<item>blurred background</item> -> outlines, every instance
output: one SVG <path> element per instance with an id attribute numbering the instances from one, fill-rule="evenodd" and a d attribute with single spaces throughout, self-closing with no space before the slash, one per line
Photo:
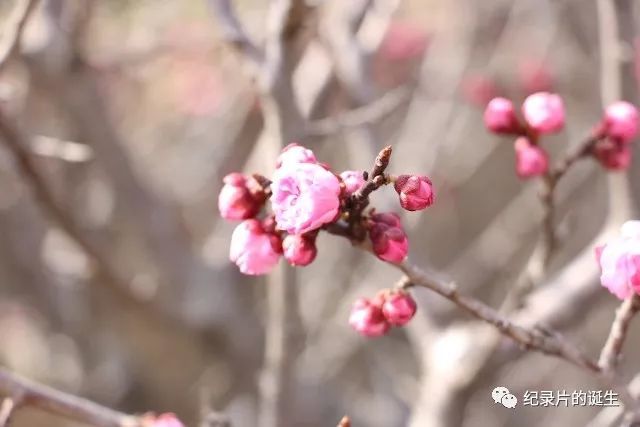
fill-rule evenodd
<path id="1" fill-rule="evenodd" d="M 188 426 L 213 425 L 212 414 L 223 414 L 236 426 L 335 426 L 343 415 L 349 415 L 354 426 L 583 426 L 603 409 L 596 407 L 506 409 L 492 402 L 490 391 L 499 384 L 521 397 L 525 390 L 597 390 L 603 387 L 582 371 L 560 360 L 515 349 L 507 340 L 476 370 L 469 370 L 481 325 L 423 288 L 414 292 L 421 311 L 412 324 L 377 340 L 362 339 L 346 322 L 351 302 L 397 282 L 400 273 L 335 236 L 320 235 L 318 258 L 310 267 L 295 269 L 295 290 L 285 295 L 268 295 L 281 276 L 244 277 L 227 258 L 233 224 L 220 220 L 216 203 L 223 176 L 232 171 L 258 172 L 270 177 L 281 145 L 296 139 L 337 170 L 368 169 L 382 146 L 394 145 L 390 173 L 426 173 L 435 183 L 437 202 L 427 212 L 403 215 L 414 262 L 440 270 L 457 281 L 461 289 L 497 307 L 529 258 L 538 238 L 542 213 L 537 183 L 519 181 L 514 172 L 513 140 L 489 134 L 483 127 L 482 110 L 491 96 L 506 96 L 519 105 L 526 95 L 542 90 L 560 92 L 567 106 L 567 129 L 544 143 L 556 159 L 581 140 L 602 115 L 602 3 L 617 4 L 620 42 L 615 48 L 623 98 L 635 102 L 637 85 L 634 23 L 639 13 L 636 1 L 581 0 L 455 0 L 297 1 L 278 27 L 278 5 L 291 2 L 243 0 L 233 2 L 196 0 L 43 0 L 36 3 L 24 29 L 19 49 L 0 65 L 0 111 L 25 137 L 20 146 L 31 162 L 18 162 L 9 143 L 0 143 L 0 363 L 17 373 L 125 412 L 175 411 Z M 596 265 L 575 263 L 616 208 L 611 181 L 596 163 L 587 159 L 570 172 L 558 187 L 556 220 L 561 243 L 542 282 L 567 301 L 550 321 L 596 358 L 610 326 L 617 300 L 598 287 Z M 68 426 L 77 424 L 26 408 L 17 412 L 13 426 Z M 633 330 L 626 347 L 622 374 L 629 380 L 637 370 L 639 333 Z M 9 31 L 18 0 L 0 0 L 0 41 Z M 391 190 L 376 192 L 373 203 L 379 210 L 401 211 Z M 632 163 L 627 203 L 640 195 L 638 162 Z M 558 292 L 571 285 L 570 296 Z M 280 328 L 285 340 L 269 328 Z"/>

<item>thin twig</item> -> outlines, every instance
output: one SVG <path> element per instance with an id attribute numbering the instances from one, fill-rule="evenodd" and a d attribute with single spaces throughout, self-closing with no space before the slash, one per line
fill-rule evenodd
<path id="1" fill-rule="evenodd" d="M 68 419 L 99 427 L 141 427 L 141 420 L 137 417 L 122 413 L 108 408 L 83 398 L 64 393 L 21 377 L 0 367 L 0 392 L 24 406 L 31 406 Z"/>
<path id="2" fill-rule="evenodd" d="M 308 136 L 320 136 L 334 134 L 342 130 L 347 129 L 356 128 L 364 125 L 373 124 L 377 121 L 391 114 L 410 99 L 412 92 L 408 86 L 401 86 L 390 91 L 374 101 L 366 105 L 341 113 L 335 117 L 331 117 L 314 121 L 307 124 L 306 132 Z"/>
<path id="3" fill-rule="evenodd" d="M 509 319 L 481 301 L 469 296 L 460 293 L 454 283 L 421 269 L 407 261 L 401 264 L 396 264 L 397 268 L 405 273 L 407 286 L 411 285 L 425 287 L 441 295 L 477 318 L 495 326 L 501 333 L 511 338 L 525 348 L 562 358 L 576 365 L 595 373 L 599 372 L 599 368 L 596 362 L 592 360 L 577 347 L 569 342 L 558 333 L 539 327 L 525 328 L 515 324 Z"/>
<path id="4" fill-rule="evenodd" d="M 31 13 L 37 4 L 39 0 L 19 0 L 16 5 L 4 27 L 3 37 L 0 41 L 0 73 L 20 46 L 20 40 L 24 29 Z"/>
<path id="5" fill-rule="evenodd" d="M 603 371 L 607 372 L 615 370 L 616 366 L 620 359 L 624 342 L 631 322 L 635 315 L 640 309 L 640 297 L 635 294 L 623 302 L 616 311 L 616 315 L 611 327 L 610 332 L 601 352 L 598 364 Z"/>

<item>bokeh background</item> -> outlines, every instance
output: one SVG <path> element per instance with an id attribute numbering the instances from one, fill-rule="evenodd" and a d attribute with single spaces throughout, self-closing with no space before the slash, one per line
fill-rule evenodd
<path id="1" fill-rule="evenodd" d="M 525 390 L 603 390 L 593 377 L 560 360 L 516 349 L 506 340 L 480 371 L 467 376 L 479 324 L 445 301 L 417 289 L 420 314 L 410 325 L 375 341 L 361 338 L 346 323 L 351 302 L 397 282 L 400 273 L 334 236 L 320 236 L 318 258 L 311 266 L 295 270 L 296 293 L 278 308 L 268 294 L 275 278 L 243 277 L 228 260 L 228 245 L 234 225 L 219 219 L 216 203 L 223 176 L 233 170 L 271 174 L 281 144 L 297 139 L 337 170 L 369 168 L 378 149 L 393 144 L 392 173 L 425 173 L 434 180 L 437 203 L 425 212 L 403 214 L 414 262 L 440 270 L 458 282 L 460 288 L 497 307 L 525 264 L 538 240 L 542 211 L 536 182 L 522 182 L 515 176 L 512 140 L 489 134 L 481 123 L 484 104 L 498 94 L 520 103 L 528 94 L 541 90 L 557 91 L 567 103 L 566 131 L 545 139 L 545 145 L 556 158 L 582 139 L 601 115 L 603 98 L 602 44 L 602 3 L 615 3 L 620 13 L 620 44 L 614 47 L 624 99 L 636 101 L 636 42 L 637 2 L 581 0 L 399 0 L 310 2 L 280 41 L 296 60 L 276 70 L 280 86 L 266 88 L 261 70 L 226 38 L 229 34 L 215 10 L 203 0 L 42 0 L 29 19 L 19 50 L 0 70 L 0 110 L 30 138 L 26 148 L 51 198 L 42 197 L 5 145 L 0 144 L 0 363 L 25 376 L 129 413 L 175 411 L 188 426 L 205 425 L 210 414 L 223 414 L 236 426 L 334 426 L 347 413 L 355 426 L 582 426 L 595 418 L 601 407 L 506 409 L 492 402 L 489 391 L 502 384 L 521 397 Z M 586 159 L 570 172 L 558 188 L 556 217 L 561 243 L 541 286 L 551 290 L 542 302 L 566 301 L 550 321 L 596 358 L 611 322 L 617 301 L 598 286 L 595 262 L 583 255 L 603 225 L 640 194 L 638 161 L 630 168 L 630 188 L 621 204 L 613 180 L 594 162 Z M 281 309 L 287 336 L 279 421 L 271 425 L 260 416 L 265 399 L 271 399 L 265 380 L 265 346 Z M 233 2 L 242 26 L 259 47 L 270 44 L 270 1 L 240 0 Z M 24 408 L 13 421 L 14 426 L 72 426 L 68 421 Z M 629 380 L 638 369 L 638 332 L 631 330 L 621 373 Z M 401 211 L 389 188 L 374 195 L 377 209 Z M 0 34 L 5 33 L 16 0 L 0 0 Z"/>

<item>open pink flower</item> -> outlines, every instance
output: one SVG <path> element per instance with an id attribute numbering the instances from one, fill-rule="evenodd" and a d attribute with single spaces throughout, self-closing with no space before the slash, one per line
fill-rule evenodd
<path id="1" fill-rule="evenodd" d="M 537 92 L 527 97 L 522 106 L 522 111 L 526 121 L 532 129 L 540 133 L 555 133 L 563 128 L 565 121 L 565 114 L 564 103 L 562 99 L 559 95 L 546 92 Z"/>
<path id="2" fill-rule="evenodd" d="M 372 223 L 369 230 L 369 235 L 375 255 L 382 260 L 393 263 L 401 263 L 407 257 L 409 245 L 407 237 L 401 225 L 400 220 L 398 215 L 394 213 L 381 213 L 372 215 Z"/>
<path id="3" fill-rule="evenodd" d="M 348 196 L 352 194 L 363 186 L 365 182 L 362 171 L 353 171 L 349 170 L 341 173 L 340 176 L 345 186 L 345 192 Z"/>
<path id="4" fill-rule="evenodd" d="M 258 275 L 268 273 L 277 263 L 282 252 L 282 248 L 280 239 L 277 235 L 266 232 L 260 221 L 253 219 L 248 219 L 239 224 L 235 229 L 231 237 L 230 252 L 230 260 L 236 264 L 242 273 L 250 275 Z"/>
<path id="5" fill-rule="evenodd" d="M 291 143 L 284 148 L 278 158 L 276 162 L 276 167 L 278 168 L 286 164 L 297 163 L 316 163 L 316 158 L 312 150 L 306 148 L 296 143 Z"/>
<path id="6" fill-rule="evenodd" d="M 332 222 L 336 219 L 339 209 L 340 184 L 338 178 L 321 166 L 313 163 L 285 163 L 275 172 L 271 186 L 272 194 L 271 201 L 278 229 L 284 230 L 291 234 L 303 234 L 319 228 L 325 224 Z"/>
<path id="7" fill-rule="evenodd" d="M 428 177 L 419 175 L 401 175 L 396 178 L 394 187 L 399 196 L 400 203 L 403 208 L 409 211 L 415 211 L 425 209 L 433 204 L 435 196 L 432 183 Z"/>
<path id="8" fill-rule="evenodd" d="M 505 134 L 514 133 L 518 133 L 521 127 L 515 113 L 515 110 L 512 101 L 501 97 L 494 98 L 488 103 L 484 113 L 484 122 L 487 129 L 495 133 Z"/>
<path id="9" fill-rule="evenodd" d="M 349 318 L 349 323 L 352 328 L 362 335 L 368 337 L 378 337 L 387 333 L 390 328 L 390 325 L 384 315 L 380 306 L 365 298 L 360 298 L 354 302 Z"/>
<path id="10" fill-rule="evenodd" d="M 640 221 L 629 221 L 622 225 L 620 236 L 608 242 L 601 248 L 598 259 L 602 271 L 601 278 L 601 282 L 609 291 L 620 299 L 625 299 L 633 295 L 634 292 L 640 293 Z"/>
<path id="11" fill-rule="evenodd" d="M 534 145 L 525 137 L 520 137 L 515 141 L 516 163 L 516 170 L 517 174 L 520 178 L 525 179 L 545 174 L 548 169 L 548 157 L 546 153 L 541 147 Z"/>
<path id="12" fill-rule="evenodd" d="M 624 101 L 620 101 L 610 104 L 605 111 L 605 121 L 606 131 L 609 136 L 620 140 L 623 142 L 627 142 L 631 140 L 636 136 L 638 129 L 638 122 L 639 118 L 638 111 L 634 105 Z"/>

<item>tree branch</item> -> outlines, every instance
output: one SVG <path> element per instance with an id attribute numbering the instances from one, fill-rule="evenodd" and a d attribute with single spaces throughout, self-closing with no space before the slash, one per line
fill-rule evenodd
<path id="1" fill-rule="evenodd" d="M 616 314 L 610 332 L 601 352 L 598 364 L 603 372 L 610 372 L 614 371 L 622 353 L 622 348 L 627 335 L 628 329 L 633 318 L 640 309 L 640 297 L 636 294 L 625 300 L 616 311 Z"/>
<path id="2" fill-rule="evenodd" d="M 19 47 L 21 36 L 31 13 L 37 4 L 39 0 L 19 0 L 16 5 L 9 18 L 9 22 L 5 24 L 4 38 L 0 42 L 0 73 L 2 71 Z"/>
<path id="3" fill-rule="evenodd" d="M 88 400 L 58 391 L 52 388 L 34 382 L 14 374 L 3 368 L 0 368 L 0 392 L 8 397 L 19 406 L 31 406 L 62 417 L 98 427 L 142 427 L 142 421 L 137 417 L 118 412 Z"/>

